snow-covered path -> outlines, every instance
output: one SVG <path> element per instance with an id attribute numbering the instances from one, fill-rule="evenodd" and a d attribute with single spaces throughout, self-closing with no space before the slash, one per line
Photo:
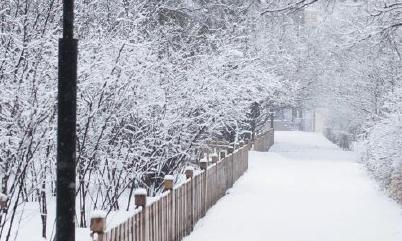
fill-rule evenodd
<path id="1" fill-rule="evenodd" d="M 363 167 L 356 163 L 353 153 L 342 151 L 320 135 L 312 133 L 292 132 L 276 132 L 276 143 L 269 153 L 251 153 L 249 170 L 236 184 L 229 194 L 219 201 L 196 226 L 195 231 L 184 241 L 343 241 L 402 241 L 402 209 L 395 203 L 386 197 L 376 186 L 367 175 Z"/>

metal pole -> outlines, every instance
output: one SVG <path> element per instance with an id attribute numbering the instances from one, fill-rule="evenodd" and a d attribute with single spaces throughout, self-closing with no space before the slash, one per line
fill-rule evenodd
<path id="1" fill-rule="evenodd" d="M 76 125 L 77 71 L 77 52 L 78 41 L 73 37 L 74 29 L 74 0 L 63 0 L 63 38 L 59 40 L 59 52 L 58 111 L 57 149 L 57 181 L 56 220 L 56 232 L 55 241 L 75 241 L 75 191 L 76 171 Z"/>
<path id="2" fill-rule="evenodd" d="M 271 125 L 272 130 L 274 127 L 274 114 L 273 111 L 270 115 Z"/>

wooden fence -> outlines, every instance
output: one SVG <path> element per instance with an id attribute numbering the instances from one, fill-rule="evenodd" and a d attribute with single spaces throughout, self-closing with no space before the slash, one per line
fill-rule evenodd
<path id="1" fill-rule="evenodd" d="M 257 136 L 254 142 L 254 150 L 256 151 L 267 152 L 269 149 L 274 143 L 274 129 L 270 129 L 267 131 L 261 132 L 256 135 Z"/>
<path id="2" fill-rule="evenodd" d="M 150 204 L 146 204 L 146 194 L 136 193 L 136 204 L 139 209 L 137 213 L 121 224 L 106 231 L 106 222 L 104 217 L 92 217 L 91 222 L 92 239 L 102 241 L 179 241 L 192 232 L 194 226 L 219 199 L 225 195 L 227 190 L 231 188 L 236 181 L 248 168 L 248 155 L 249 151 L 252 147 L 251 143 L 240 147 L 228 155 L 216 155 L 211 158 L 212 163 L 200 163 L 202 171 L 194 175 L 192 172 L 186 173 L 187 179 L 184 183 L 164 192 L 157 201 Z M 266 151 L 273 143 L 273 129 L 257 134 L 254 145 L 256 151 Z"/>

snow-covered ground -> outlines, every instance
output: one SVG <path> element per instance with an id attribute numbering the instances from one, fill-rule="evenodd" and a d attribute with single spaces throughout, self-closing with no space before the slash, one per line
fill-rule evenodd
<path id="1" fill-rule="evenodd" d="M 195 230 L 185 241 L 308 241 L 402 241 L 402 209 L 377 188 L 374 182 L 370 179 L 361 165 L 356 162 L 356 156 L 351 152 L 342 151 L 320 135 L 312 133 L 294 132 L 276 132 L 276 143 L 269 153 L 251 153 L 249 170 L 235 185 L 228 195 L 219 201 L 196 226 Z"/>

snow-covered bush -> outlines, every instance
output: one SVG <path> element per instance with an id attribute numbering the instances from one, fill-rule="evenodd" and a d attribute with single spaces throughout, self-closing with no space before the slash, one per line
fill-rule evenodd
<path id="1" fill-rule="evenodd" d="M 398 88 L 392 93 L 388 97 L 383 109 L 385 116 L 379 121 L 375 123 L 373 127 L 368 130 L 367 137 L 364 142 L 365 146 L 362 157 L 368 168 L 372 172 L 374 177 L 382 184 L 382 186 L 388 189 L 393 197 L 402 202 L 402 137 L 402 89 Z"/>
<path id="2" fill-rule="evenodd" d="M 372 171 L 374 175 L 380 182 L 386 186 L 389 185 L 391 178 L 394 174 L 399 174 L 401 166 L 402 156 L 402 151 L 401 147 L 402 143 L 401 139 L 402 135 L 402 125 L 401 116 L 397 118 L 386 119 L 378 123 L 370 130 L 366 143 L 366 149 L 364 157 L 368 167 Z"/>

